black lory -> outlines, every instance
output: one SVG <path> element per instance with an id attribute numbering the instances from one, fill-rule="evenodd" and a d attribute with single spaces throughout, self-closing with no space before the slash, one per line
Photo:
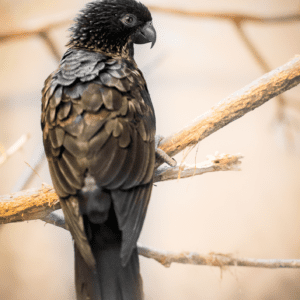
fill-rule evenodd
<path id="1" fill-rule="evenodd" d="M 47 78 L 42 94 L 42 124 L 44 145 L 54 188 L 59 196 L 66 222 L 74 240 L 75 254 L 75 279 L 77 299 L 104 300 L 138 300 L 143 299 L 142 281 L 140 276 L 137 243 L 143 224 L 152 189 L 155 158 L 155 115 L 145 80 L 133 57 L 133 44 L 155 43 L 156 35 L 149 10 L 142 4 L 133 0 L 100 0 L 88 3 L 75 20 L 70 40 L 68 44 L 69 48 L 63 56 L 58 69 Z"/>

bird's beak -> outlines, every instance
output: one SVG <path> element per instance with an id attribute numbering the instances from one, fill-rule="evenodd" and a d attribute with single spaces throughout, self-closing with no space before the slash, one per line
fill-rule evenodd
<path id="1" fill-rule="evenodd" d="M 153 47 L 156 41 L 156 32 L 152 24 L 152 21 L 148 22 L 147 22 L 145 26 L 140 29 L 134 34 L 133 39 L 133 43 L 138 44 L 143 44 L 151 42 L 152 43 L 151 48 Z"/>

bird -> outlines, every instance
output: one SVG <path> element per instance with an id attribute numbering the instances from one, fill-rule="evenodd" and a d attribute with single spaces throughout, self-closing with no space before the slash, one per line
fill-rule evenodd
<path id="1" fill-rule="evenodd" d="M 153 185 L 156 144 L 156 123 L 154 110 L 146 82 L 134 59 L 134 44 L 151 43 L 151 49 L 156 41 L 156 33 L 150 12 L 146 6 L 134 0 L 96 0 L 86 4 L 74 20 L 67 49 L 60 62 L 58 67 L 45 81 L 42 93 L 42 106 L 41 121 L 44 147 L 54 188 L 59 197 L 66 224 L 74 240 L 75 272 L 75 287 L 77 300 L 144 300 L 143 286 L 138 257 L 137 243 L 144 221 Z"/>

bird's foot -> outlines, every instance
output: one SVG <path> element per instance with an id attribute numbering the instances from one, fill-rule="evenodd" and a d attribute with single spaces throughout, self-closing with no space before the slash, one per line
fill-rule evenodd
<path id="1" fill-rule="evenodd" d="M 172 158 L 163 151 L 162 149 L 158 148 L 158 147 L 160 143 L 163 139 L 163 136 L 159 135 L 156 135 L 155 138 L 156 159 L 166 163 L 170 166 L 173 167 L 175 167 L 177 164 L 176 160 Z"/>

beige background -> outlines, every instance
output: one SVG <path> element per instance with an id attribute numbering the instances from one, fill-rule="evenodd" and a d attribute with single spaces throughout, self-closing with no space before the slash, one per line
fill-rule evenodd
<path id="1" fill-rule="evenodd" d="M 241 172 L 228 172 L 209 174 L 179 181 L 159 183 L 154 189 L 140 243 L 160 249 L 176 251 L 218 252 L 231 253 L 240 257 L 267 258 L 299 258 L 300 215 L 299 186 L 300 172 L 299 148 L 286 141 L 285 131 L 299 139 L 296 120 L 300 121 L 296 112 L 291 109 L 285 110 L 290 122 L 289 127 L 278 124 L 276 117 L 277 108 L 276 101 L 272 101 L 234 122 L 201 142 L 196 155 L 194 150 L 187 158 L 188 163 L 200 162 L 217 150 L 226 153 L 242 153 L 244 157 Z M 197 19 L 173 16 L 155 12 L 153 17 L 159 40 L 152 50 L 146 45 L 136 47 L 136 59 L 146 77 L 157 115 L 157 133 L 167 135 L 181 128 L 222 99 L 262 75 L 262 71 L 238 36 L 234 27 L 230 22 L 211 19 Z M 0 232 L 0 299 L 20 299 L 33 300 L 74 299 L 73 274 L 73 249 L 69 232 L 37 221 L 2 226 Z M 31 133 L 31 140 L 0 168 L 0 194 L 9 193 L 19 177 L 27 167 L 24 161 L 30 161 L 32 152 L 41 139 L 39 118 L 40 112 L 40 91 L 46 78 L 58 64 L 38 37 L 0 43 L 0 144 L 7 149 L 24 133 Z M 207 299 L 300 299 L 300 270 L 270 270 L 247 268 L 227 268 L 221 274 L 219 268 L 173 264 L 168 270 L 152 260 L 141 258 L 141 267 L 146 299 L 182 300 Z M 275 68 L 283 64 L 300 52 L 300 22 L 281 24 L 247 24 L 245 28 L 249 36 L 270 65 Z M 33 20 L 50 19 L 58 13 L 78 11 L 87 1 L 73 0 L 48 1 L 28 0 L 1 0 L 0 5 L 0 33 L 6 32 L 24 24 L 36 24 Z M 151 0 L 143 3 L 203 11 L 246 13 L 261 16 L 273 16 L 292 13 L 299 11 L 300 1 L 267 0 L 189 1 Z M 66 25 L 51 32 L 62 54 L 65 50 L 68 34 Z M 46 164 L 38 172 L 41 178 L 36 177 L 29 185 L 37 187 L 43 182 L 51 183 Z M 288 99 L 298 101 L 300 88 L 296 87 L 285 94 Z"/>

